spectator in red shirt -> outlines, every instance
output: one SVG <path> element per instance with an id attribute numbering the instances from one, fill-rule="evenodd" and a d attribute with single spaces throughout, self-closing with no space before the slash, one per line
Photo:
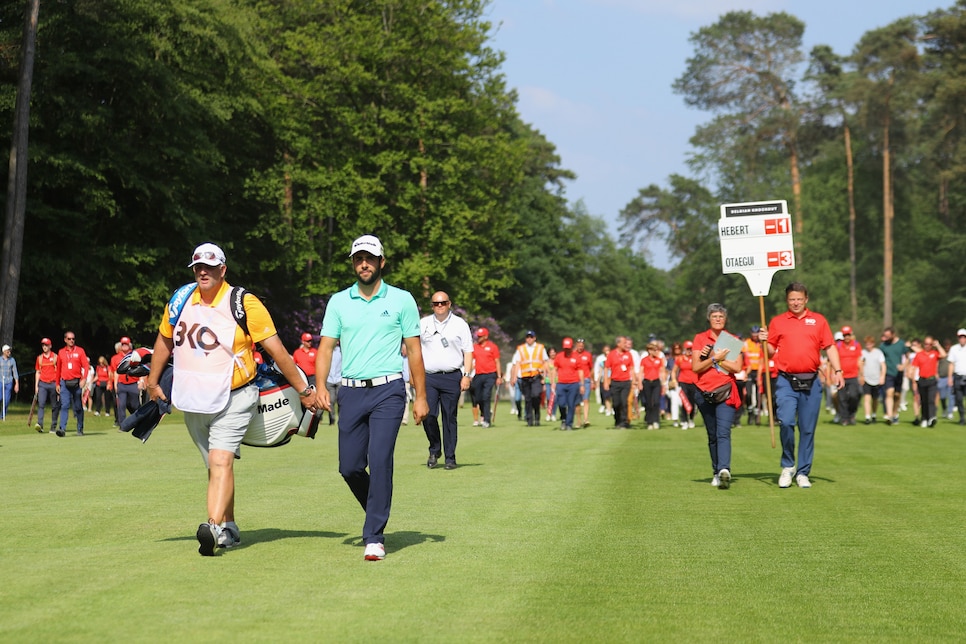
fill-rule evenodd
<path id="1" fill-rule="evenodd" d="M 84 412 L 82 399 L 83 389 L 82 383 L 86 382 L 87 373 L 90 366 L 86 352 L 80 347 L 76 346 L 76 339 L 74 331 L 67 331 L 64 337 L 65 345 L 58 353 L 57 361 L 58 371 L 58 381 L 57 390 L 61 400 L 61 410 L 59 427 L 56 431 L 57 436 L 62 437 L 66 436 L 66 430 L 69 411 L 73 407 L 77 424 L 77 436 L 84 436 Z"/>
<path id="2" fill-rule="evenodd" d="M 292 355 L 294 361 L 297 366 L 301 368 L 307 378 L 308 384 L 315 387 L 316 383 L 315 369 L 316 351 L 312 344 L 313 335 L 309 333 L 303 333 L 301 337 L 301 346 L 296 349 Z"/>
<path id="3" fill-rule="evenodd" d="M 844 338 L 836 343 L 841 365 L 844 382 L 844 388 L 838 391 L 839 420 L 842 425 L 856 425 L 855 418 L 862 392 L 859 380 L 859 365 L 862 354 L 862 347 L 854 338 L 852 328 L 844 325 L 841 330 Z"/>
<path id="4" fill-rule="evenodd" d="M 661 398 L 664 393 L 664 384 L 667 380 L 666 365 L 666 360 L 657 342 L 649 342 L 646 346 L 646 353 L 640 362 L 640 368 L 642 383 L 641 387 L 645 404 L 645 421 L 647 430 L 660 429 Z"/>
<path id="5" fill-rule="evenodd" d="M 839 389 L 844 385 L 838 351 L 829 325 L 825 317 L 807 309 L 808 289 L 803 283 L 791 283 L 784 289 L 788 311 L 773 318 L 767 330 L 762 329 L 759 336 L 765 345 L 768 356 L 774 358 L 774 365 L 779 374 L 773 390 L 782 446 L 781 464 L 782 468 L 778 483 L 780 488 L 790 488 L 793 476 L 800 489 L 812 487 L 809 476 L 814 456 L 814 436 L 821 408 L 822 386 L 817 376 L 821 358 L 821 350 L 825 350 L 832 370 L 831 379 Z M 795 428 L 797 422 L 800 440 L 797 471 L 795 465 Z"/>
<path id="6" fill-rule="evenodd" d="M 50 432 L 54 434 L 60 411 L 60 402 L 57 391 L 58 381 L 57 355 L 52 352 L 52 342 L 48 337 L 41 340 L 42 352 L 35 361 L 35 391 L 38 397 L 38 415 L 37 422 L 34 428 L 37 432 L 43 432 L 44 424 L 44 412 L 48 399 L 51 405 L 51 417 Z"/>
<path id="7" fill-rule="evenodd" d="M 591 393 L 596 387 L 596 383 L 593 376 L 594 357 L 591 352 L 586 350 L 585 346 L 585 342 L 583 338 L 578 338 L 575 343 L 574 352 L 583 371 L 584 375 L 584 386 L 583 393 L 577 409 L 581 410 L 581 421 L 579 421 L 578 426 L 589 427 L 589 411 L 590 407 L 589 400 Z"/>
<path id="8" fill-rule="evenodd" d="M 681 355 L 674 358 L 674 365 L 672 369 L 672 379 L 678 383 L 680 387 L 683 414 L 681 420 L 681 429 L 695 428 L 694 417 L 697 410 L 699 391 L 697 387 L 697 376 L 693 370 L 692 358 L 693 354 L 693 342 L 689 340 L 683 343 Z"/>
<path id="9" fill-rule="evenodd" d="M 489 339 L 489 330 L 482 326 L 476 332 L 476 342 L 473 347 L 474 376 L 471 383 L 471 392 L 473 404 L 478 405 L 481 411 L 483 420 L 483 427 L 489 427 L 491 423 L 491 400 L 493 389 L 503 384 L 499 373 L 500 355 L 498 346 Z"/>
<path id="10" fill-rule="evenodd" d="M 731 430 L 736 415 L 742 406 L 742 398 L 738 390 L 735 374 L 744 368 L 743 353 L 731 356 L 728 348 L 714 349 L 719 337 L 724 331 L 727 321 L 727 309 L 719 303 L 711 303 L 707 310 L 709 329 L 695 336 L 693 342 L 692 367 L 697 377 L 697 386 L 701 393 L 698 397 L 698 406 L 706 427 L 713 474 L 711 485 L 720 489 L 729 489 L 731 481 Z"/>
<path id="11" fill-rule="evenodd" d="M 557 385 L 556 390 L 557 404 L 560 410 L 561 426 L 562 431 L 572 431 L 576 407 L 581 400 L 585 388 L 584 379 L 586 374 L 583 365 L 573 350 L 573 339 L 566 336 L 562 341 L 562 351 L 555 356 L 553 363 L 557 373 Z"/>
<path id="12" fill-rule="evenodd" d="M 139 386 L 139 378 L 126 374 L 117 373 L 117 369 L 121 362 L 132 350 L 132 341 L 128 336 L 120 337 L 118 351 L 111 359 L 109 367 L 113 380 L 113 387 L 116 398 L 116 404 L 115 409 L 116 415 L 114 424 L 119 427 L 120 423 L 124 421 L 128 413 L 133 413 L 140 405 L 140 398 L 141 390 Z"/>
<path id="13" fill-rule="evenodd" d="M 946 352 L 940 343 L 935 342 L 933 336 L 925 336 L 922 350 L 916 353 L 912 363 L 914 367 L 918 368 L 918 378 L 917 385 L 920 398 L 921 416 L 921 427 L 934 427 L 937 421 L 936 414 L 937 375 L 939 360 L 946 357 Z"/>
<path id="14" fill-rule="evenodd" d="M 633 357 L 628 345 L 628 337 L 619 335 L 615 340 L 615 348 L 608 355 L 604 365 L 604 390 L 609 391 L 611 396 L 614 416 L 615 428 L 620 429 L 630 429 L 628 398 L 631 392 L 632 385 L 636 384 L 635 367 Z"/>

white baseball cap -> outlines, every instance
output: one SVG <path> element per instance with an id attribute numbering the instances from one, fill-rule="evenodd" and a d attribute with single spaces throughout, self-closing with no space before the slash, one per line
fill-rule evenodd
<path id="1" fill-rule="evenodd" d="M 379 239 L 372 235 L 363 235 L 355 240 L 352 244 L 349 256 L 350 258 L 356 253 L 362 251 L 368 252 L 373 255 L 379 257 L 383 257 L 383 247 Z"/>
<path id="2" fill-rule="evenodd" d="M 836 331 L 832 337 L 836 340 L 844 340 L 844 336 L 842 332 L 840 331 Z"/>
<path id="3" fill-rule="evenodd" d="M 11 350 L 11 346 L 6 344 L 4 344 L 0 350 L 0 352 L 4 352 L 10 350 Z"/>
<path id="4" fill-rule="evenodd" d="M 205 243 L 198 246 L 194 251 L 191 262 L 187 267 L 192 267 L 197 264 L 204 264 L 210 266 L 217 266 L 225 264 L 226 260 L 224 252 L 216 245 L 212 243 Z"/>
<path id="5" fill-rule="evenodd" d="M 957 332 L 957 336 L 966 336 L 966 328 L 960 328 Z"/>

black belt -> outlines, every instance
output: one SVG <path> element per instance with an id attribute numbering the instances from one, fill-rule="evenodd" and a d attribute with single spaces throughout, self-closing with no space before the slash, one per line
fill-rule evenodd
<path id="1" fill-rule="evenodd" d="M 436 375 L 447 375 L 459 372 L 462 370 L 460 368 L 457 368 L 446 371 L 428 372 L 429 374 Z"/>

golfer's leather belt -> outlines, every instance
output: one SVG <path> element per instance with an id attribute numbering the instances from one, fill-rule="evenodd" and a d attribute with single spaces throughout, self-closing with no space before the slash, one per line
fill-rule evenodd
<path id="1" fill-rule="evenodd" d="M 364 379 L 360 380 L 343 378 L 341 381 L 342 386 L 357 388 L 369 388 L 386 384 L 402 378 L 402 374 L 399 373 L 389 375 L 370 379 Z"/>

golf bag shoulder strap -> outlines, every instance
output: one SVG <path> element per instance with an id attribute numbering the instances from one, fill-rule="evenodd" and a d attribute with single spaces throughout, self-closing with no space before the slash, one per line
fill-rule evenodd
<path id="1" fill-rule="evenodd" d="M 192 282 L 182 286 L 175 291 L 168 303 L 169 321 L 172 327 L 176 324 L 186 303 L 197 288 L 197 283 Z M 230 291 L 230 308 L 235 321 L 242 329 L 246 335 L 250 335 L 247 323 L 247 314 L 244 307 L 244 297 L 248 292 L 242 287 L 235 286 Z"/>

